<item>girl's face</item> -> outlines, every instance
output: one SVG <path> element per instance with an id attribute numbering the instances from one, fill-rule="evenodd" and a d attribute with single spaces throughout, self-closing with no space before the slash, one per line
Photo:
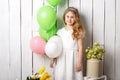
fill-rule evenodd
<path id="1" fill-rule="evenodd" d="M 74 24 L 75 20 L 75 14 L 73 12 L 69 11 L 70 12 L 66 13 L 65 17 L 65 21 L 66 25 L 72 26 Z"/>

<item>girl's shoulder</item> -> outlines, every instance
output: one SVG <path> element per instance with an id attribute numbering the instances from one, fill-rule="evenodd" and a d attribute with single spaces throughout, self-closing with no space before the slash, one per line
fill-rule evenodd
<path id="1" fill-rule="evenodd" d="M 57 34 L 62 33 L 64 33 L 62 32 L 66 29 L 63 27 L 59 29 L 58 28 Z"/>

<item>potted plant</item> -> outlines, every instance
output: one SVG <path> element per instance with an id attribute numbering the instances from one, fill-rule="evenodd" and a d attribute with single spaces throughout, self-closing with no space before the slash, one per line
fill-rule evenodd
<path id="1" fill-rule="evenodd" d="M 98 42 L 94 42 L 93 47 L 89 47 L 86 49 L 85 49 L 87 60 L 87 69 L 86 76 L 89 77 L 98 77 L 102 75 L 103 74 L 102 69 L 103 71 L 103 67 L 102 62 L 103 64 L 102 60 L 103 62 L 102 58 L 105 52 L 105 49 L 101 47 L 99 43 Z"/>

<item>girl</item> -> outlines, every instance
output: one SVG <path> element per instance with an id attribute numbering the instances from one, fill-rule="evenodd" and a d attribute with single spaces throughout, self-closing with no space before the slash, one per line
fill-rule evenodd
<path id="1" fill-rule="evenodd" d="M 83 40 L 85 32 L 85 31 L 81 23 L 80 22 L 80 18 L 79 13 L 77 9 L 73 7 L 70 7 L 66 9 L 63 15 L 63 19 L 66 26 L 64 27 L 59 30 L 58 29 L 57 35 L 60 36 L 63 42 L 63 52 L 60 56 L 55 59 L 52 59 L 50 65 L 51 67 L 55 67 L 53 66 L 54 64 L 56 59 L 55 70 L 55 80 L 83 80 L 82 69 L 82 65 L 83 49 Z"/>

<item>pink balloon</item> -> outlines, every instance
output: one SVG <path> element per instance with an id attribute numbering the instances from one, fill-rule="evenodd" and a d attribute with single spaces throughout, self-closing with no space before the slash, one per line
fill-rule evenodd
<path id="1" fill-rule="evenodd" d="M 46 43 L 44 39 L 43 40 L 40 36 L 37 36 L 33 37 L 30 41 L 30 46 L 33 52 L 38 54 L 45 55 L 45 47 Z"/>

